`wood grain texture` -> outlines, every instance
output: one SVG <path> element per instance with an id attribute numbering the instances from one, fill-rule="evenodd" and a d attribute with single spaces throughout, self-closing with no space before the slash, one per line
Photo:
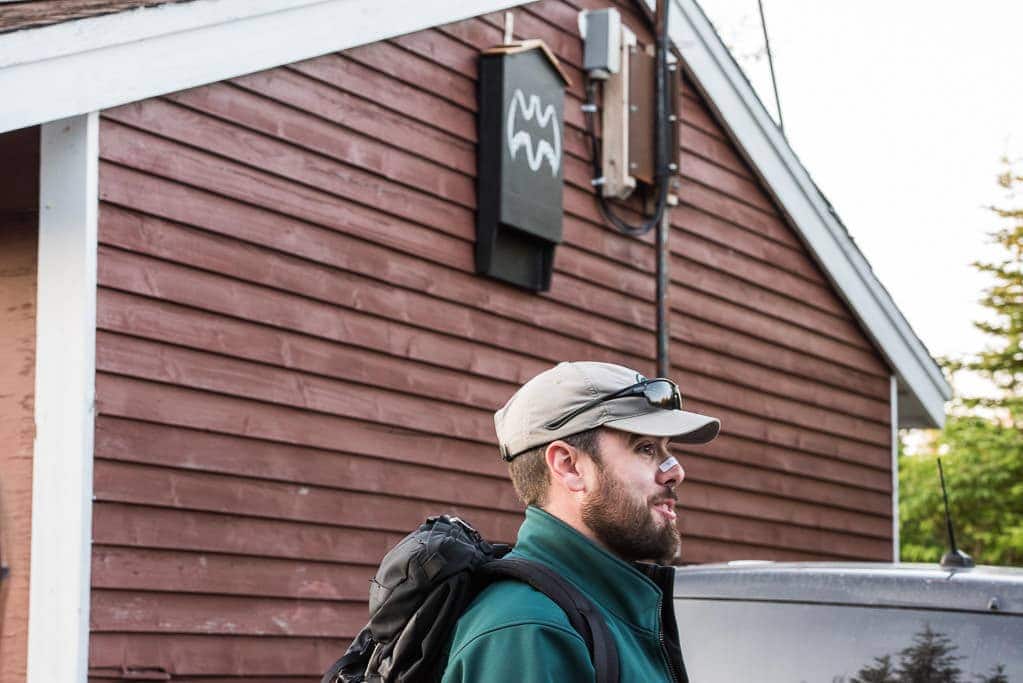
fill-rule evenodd
<path id="1" fill-rule="evenodd" d="M 365 602 L 369 584 L 375 572 L 372 566 L 353 565 L 216 554 L 106 546 L 97 546 L 94 551 L 92 561 L 93 587 L 99 588 L 176 594 L 181 593 L 244 597 L 256 595 L 272 598 Z"/>
<path id="2" fill-rule="evenodd" d="M 367 581 L 384 552 L 427 515 L 446 511 L 465 516 L 493 540 L 513 542 L 523 514 L 494 446 L 492 414 L 526 380 L 561 359 L 602 359 L 654 373 L 654 236 L 629 237 L 604 226 L 590 186 L 589 146 L 579 105 L 584 95 L 576 12 L 600 6 L 599 0 L 544 0 L 515 10 L 517 37 L 544 38 L 575 82 L 566 92 L 564 230 L 549 293 L 529 294 L 474 274 L 478 52 L 502 40 L 503 13 L 492 14 L 106 111 L 101 121 L 100 222 L 91 680 L 113 680 L 121 665 L 170 671 L 176 680 L 313 682 L 365 622 Z M 674 447 L 688 474 L 680 494 L 684 563 L 741 559 L 887 559 L 891 552 L 891 469 L 889 368 L 692 84 L 682 84 L 680 205 L 672 212 L 671 365 L 690 409 L 720 416 L 725 432 L 707 447 Z M 641 11 L 625 3 L 622 15 L 645 41 L 651 37 Z M 621 211 L 637 221 L 638 203 L 631 200 Z"/>
<path id="3" fill-rule="evenodd" d="M 104 545 L 183 552 L 215 553 L 286 560 L 336 563 L 374 568 L 387 551 L 405 535 L 404 531 L 400 533 L 231 515 L 218 513 L 109 502 L 98 502 L 94 507 L 94 543 Z"/>
<path id="4" fill-rule="evenodd" d="M 292 676 L 320 676 L 347 648 L 351 638 L 316 638 L 292 636 L 237 636 L 217 634 L 177 634 L 171 637 L 164 633 L 112 633 L 93 633 L 90 643 L 90 669 L 112 668 L 118 670 L 124 665 L 140 668 L 158 668 L 174 672 L 174 677 L 245 677 L 262 677 L 276 681 Z"/>
<path id="5" fill-rule="evenodd" d="M 28 1 L 6 3 L 0 6 L 0 33 L 20 30 L 61 23 L 78 19 L 167 4 L 192 1 L 188 0 L 32 0 Z"/>
<path id="6" fill-rule="evenodd" d="M 32 517 L 33 456 L 35 432 L 34 400 L 38 219 L 34 212 L 12 212 L 0 210 L 0 562 L 9 569 L 9 575 L 0 584 L 0 683 L 19 683 L 26 680 Z M 0 136 L 0 153 L 10 151 Z M 21 203 L 28 203 L 28 199 L 21 196 Z"/>

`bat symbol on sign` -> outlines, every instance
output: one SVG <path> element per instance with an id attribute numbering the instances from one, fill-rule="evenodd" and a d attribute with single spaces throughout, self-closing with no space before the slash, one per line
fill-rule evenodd
<path id="1" fill-rule="evenodd" d="M 528 101 L 521 89 L 516 89 L 507 112 L 507 138 L 510 155 L 514 161 L 520 148 L 525 148 L 526 160 L 531 171 L 536 172 L 540 169 L 545 158 L 550 165 L 552 176 L 557 176 L 561 155 L 560 127 L 554 106 L 550 104 L 543 108 L 538 95 L 530 95 Z M 527 130 L 516 130 L 516 121 L 519 114 L 526 121 L 534 120 L 541 129 L 551 128 L 551 140 L 539 139 L 534 146 L 532 136 Z"/>

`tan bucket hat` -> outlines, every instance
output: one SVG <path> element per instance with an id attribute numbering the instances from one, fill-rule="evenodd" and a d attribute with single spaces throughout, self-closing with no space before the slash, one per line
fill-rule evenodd
<path id="1" fill-rule="evenodd" d="M 667 409 L 653 404 L 643 395 L 599 400 L 641 383 L 655 383 L 635 371 L 620 365 L 600 362 L 577 361 L 561 363 L 533 378 L 523 385 L 495 415 L 495 425 L 502 457 L 509 460 L 529 449 L 599 426 L 605 426 L 627 432 L 662 437 L 671 437 L 673 441 L 702 444 L 714 440 L 720 429 L 720 421 L 715 418 L 679 409 Z M 581 409 L 579 413 L 566 420 L 571 413 Z"/>

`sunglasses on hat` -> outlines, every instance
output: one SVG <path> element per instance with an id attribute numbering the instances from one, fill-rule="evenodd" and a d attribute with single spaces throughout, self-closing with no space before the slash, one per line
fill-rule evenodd
<path id="1" fill-rule="evenodd" d="M 598 398 L 592 400 L 546 423 L 543 427 L 548 430 L 557 430 L 576 417 L 608 401 L 624 398 L 643 396 L 651 406 L 669 410 L 682 410 L 682 398 L 678 386 L 671 380 L 664 378 L 654 378 L 642 381 Z"/>

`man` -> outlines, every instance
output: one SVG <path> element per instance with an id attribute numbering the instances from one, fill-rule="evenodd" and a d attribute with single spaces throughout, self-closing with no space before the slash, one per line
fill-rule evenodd
<path id="1" fill-rule="evenodd" d="M 719 420 L 683 410 L 678 386 L 666 379 L 647 379 L 629 368 L 606 363 L 577 362 L 560 364 L 528 381 L 494 417 L 502 457 L 508 461 L 514 488 L 528 507 L 512 556 L 545 563 L 574 584 L 597 605 L 617 642 L 621 682 L 686 682 L 672 606 L 673 568 L 640 563 L 643 559 L 669 563 L 679 548 L 674 492 L 685 473 L 668 449 L 669 442 L 707 443 L 718 434 Z M 459 620 L 450 645 L 443 683 L 593 682 L 594 668 L 584 640 L 571 626 L 565 613 L 544 595 L 522 582 L 502 581 L 484 590 Z"/>

